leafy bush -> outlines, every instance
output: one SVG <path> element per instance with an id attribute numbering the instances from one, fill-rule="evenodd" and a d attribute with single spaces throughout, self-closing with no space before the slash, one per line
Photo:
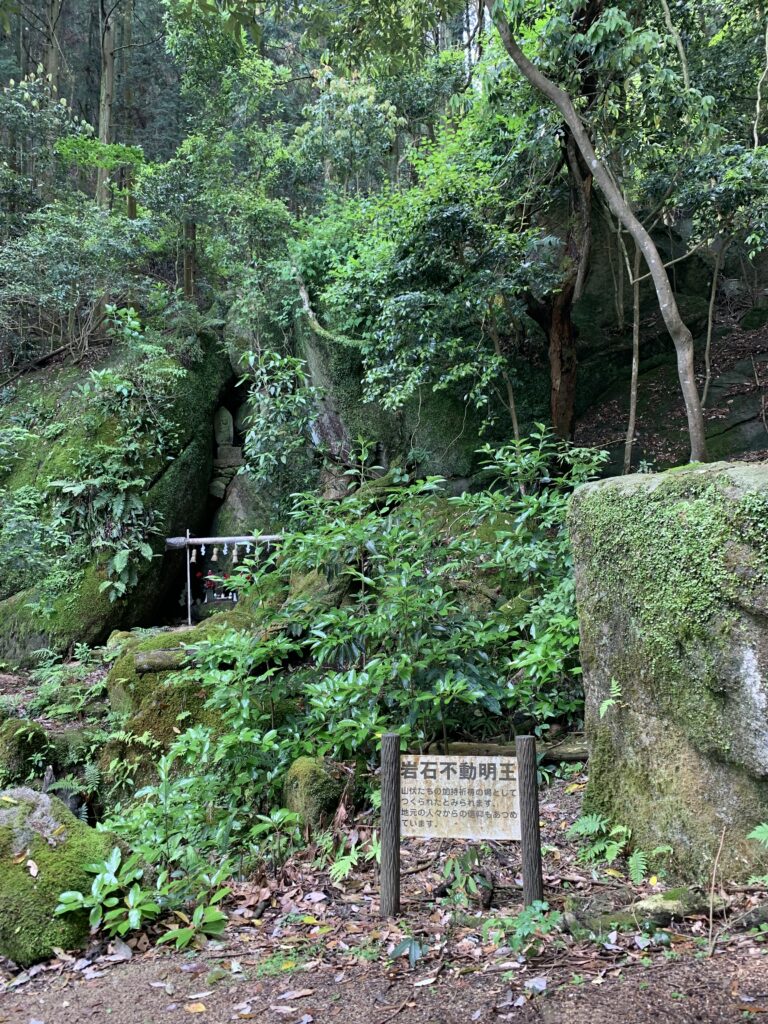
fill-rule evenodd
<path id="1" fill-rule="evenodd" d="M 552 720 L 578 721 L 581 711 L 577 649 L 578 637 L 565 518 L 570 489 L 597 469 L 601 456 L 556 441 L 543 427 L 532 438 L 487 454 L 490 490 L 456 499 L 445 498 L 436 479 L 409 483 L 396 474 L 365 482 L 338 503 L 303 495 L 278 551 L 259 562 L 249 558 L 236 570 L 235 584 L 258 618 L 254 631 L 223 630 L 191 651 L 195 665 L 180 677 L 195 680 L 207 696 L 205 706 L 222 724 L 216 729 L 200 724 L 181 733 L 159 765 L 160 782 L 141 791 L 134 806 L 117 812 L 111 825 L 132 841 L 178 865 L 235 851 L 258 856 L 270 808 L 279 806 L 281 779 L 294 758 L 306 754 L 373 765 L 382 733 L 395 727 L 412 749 L 459 736 L 497 735 L 513 721 L 544 734 Z"/>

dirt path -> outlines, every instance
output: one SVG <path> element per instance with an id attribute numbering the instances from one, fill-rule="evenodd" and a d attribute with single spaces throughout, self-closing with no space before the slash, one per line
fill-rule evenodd
<path id="1" fill-rule="evenodd" d="M 301 969 L 280 971 L 278 976 L 260 977 L 266 963 L 237 946 L 237 974 L 231 974 L 232 952 L 182 954 L 153 952 L 110 967 L 99 978 L 76 980 L 72 974 L 47 972 L 18 990 L 0 997 L 1 1024 L 81 1024 L 103 1020 L 119 1024 L 187 1024 L 193 1018 L 209 1024 L 246 1020 L 293 1024 L 358 1024 L 458 1024 L 499 1021 L 577 1024 L 650 1024 L 662 1020 L 725 1024 L 768 1012 L 768 960 L 763 949 L 750 945 L 716 955 L 713 959 L 657 959 L 648 966 L 601 963 L 599 955 L 585 951 L 586 963 L 571 955 L 567 964 L 538 968 L 535 962 L 520 971 L 489 964 L 474 973 L 463 973 L 465 967 L 425 963 L 412 972 L 406 968 L 359 963 L 341 967 L 319 962 L 306 963 Z M 545 992 L 532 994 L 546 983 Z"/>
<path id="2" fill-rule="evenodd" d="M 317 863 L 317 850 L 305 849 L 286 864 L 278 876 L 236 884 L 227 907 L 231 922 L 221 942 L 210 942 L 204 949 L 181 952 L 151 945 L 159 929 L 130 938 L 131 950 L 96 944 L 82 956 L 66 955 L 23 973 L 0 970 L 0 1024 L 82 1024 L 95 1021 L 119 1024 L 182 1024 L 194 1019 L 213 1024 L 245 1019 L 277 1024 L 461 1024 L 504 1021 L 551 1024 L 646 1024 L 661 1020 L 723 1024 L 768 1012 L 768 945 L 765 934 L 731 931 L 743 911 L 763 907 L 766 894 L 750 889 L 723 890 L 727 917 L 715 918 L 711 958 L 706 892 L 702 910 L 652 936 L 637 929 L 576 942 L 567 931 L 542 935 L 535 954 L 524 958 L 509 946 L 493 944 L 484 928 L 489 916 L 512 917 L 521 911 L 519 847 L 515 844 L 487 844 L 481 866 L 494 881 L 492 908 L 483 910 L 476 900 L 460 901 L 446 891 L 446 859 L 466 853 L 466 845 L 407 840 L 403 843 L 403 916 L 395 922 L 379 918 L 376 879 L 369 864 L 338 884 Z M 624 875 L 595 872 L 579 860 L 579 850 L 566 831 L 579 813 L 586 775 L 571 772 L 542 791 L 541 814 L 547 900 L 552 909 L 610 915 L 618 908 L 664 888 L 656 879 L 633 886 Z M 419 956 L 412 969 L 407 955 L 394 956 L 398 945 L 410 935 L 418 942 Z"/>

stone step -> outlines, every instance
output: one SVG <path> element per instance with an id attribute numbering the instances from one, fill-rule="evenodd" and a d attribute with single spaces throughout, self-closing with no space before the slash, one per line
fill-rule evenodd
<path id="1" fill-rule="evenodd" d="M 238 467 L 244 464 L 244 461 L 241 447 L 228 445 L 218 445 L 216 456 L 214 463 L 214 468 Z"/>

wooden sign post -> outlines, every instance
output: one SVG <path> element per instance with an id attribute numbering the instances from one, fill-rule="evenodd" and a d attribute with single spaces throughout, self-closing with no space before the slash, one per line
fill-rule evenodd
<path id="1" fill-rule="evenodd" d="M 381 786 L 381 916 L 396 916 L 400 906 L 400 836 L 510 840 L 521 841 L 523 868 L 523 895 L 526 906 L 543 898 L 536 749 L 534 736 L 516 737 L 516 757 L 500 756 L 400 755 L 400 736 L 390 732 L 382 737 Z"/>

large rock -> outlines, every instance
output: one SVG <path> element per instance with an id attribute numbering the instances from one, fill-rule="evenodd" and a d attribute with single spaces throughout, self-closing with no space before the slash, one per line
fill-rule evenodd
<path id="1" fill-rule="evenodd" d="M 580 620 L 590 764 L 587 807 L 631 827 L 635 844 L 647 851 L 660 844 L 671 844 L 679 873 L 693 879 L 706 878 L 725 830 L 720 864 L 724 877 L 741 877 L 767 866 L 759 846 L 745 837 L 768 813 L 768 465 L 718 464 L 653 475 L 637 475 L 585 485 L 575 493 L 570 516 Z"/>
<path id="2" fill-rule="evenodd" d="M 51 754 L 51 745 L 45 730 L 37 723 L 27 720 L 9 718 L 0 725 L 0 784 L 23 782 L 29 778 L 42 776 L 47 762 Z"/>
<path id="3" fill-rule="evenodd" d="M 106 859 L 115 840 L 108 834 L 95 831 L 75 817 L 58 799 L 21 787 L 0 792 L 0 954 L 23 967 L 52 956 L 54 948 L 77 949 L 86 943 L 89 931 L 87 912 L 78 912 L 54 916 L 60 893 L 67 890 L 89 892 L 93 877 L 84 867 Z"/>
<path id="4" fill-rule="evenodd" d="M 0 588 L 0 660 L 16 665 L 33 664 L 32 652 L 42 647 L 65 651 L 79 642 L 100 643 L 117 627 L 152 621 L 158 610 L 164 611 L 176 595 L 181 565 L 178 553 L 164 554 L 164 535 L 182 534 L 187 527 L 195 533 L 208 524 L 208 486 L 213 470 L 214 413 L 220 393 L 231 376 L 230 363 L 214 338 L 206 339 L 203 358 L 175 382 L 173 407 L 167 412 L 174 425 L 177 451 L 172 461 L 155 451 L 154 434 L 144 465 L 126 467 L 126 472 L 147 480 L 141 497 L 163 532 L 148 538 L 156 557 L 139 561 L 139 583 L 124 597 L 112 602 L 103 585 L 107 578 L 106 563 L 109 553 L 97 548 L 76 572 L 70 571 L 63 586 L 64 570 L 54 557 L 47 562 L 42 554 L 34 579 L 21 578 L 10 587 Z M 52 481 L 77 477 L 79 454 L 94 443 L 112 436 L 117 424 L 106 412 L 96 437 L 82 413 L 82 397 L 77 389 L 83 375 L 80 367 L 50 367 L 21 379 L 5 410 L 10 418 L 23 415 L 50 429 L 35 436 L 0 484 L 11 492 L 24 488 L 46 495 Z M 121 354 L 110 351 L 106 365 L 119 370 Z M 72 528 L 71 541 L 83 543 L 85 539 Z"/>
<path id="5" fill-rule="evenodd" d="M 315 828 L 327 825 L 333 816 L 344 788 L 342 779 L 320 758 L 302 756 L 292 763 L 286 775 L 284 785 L 284 801 L 286 808 L 300 815 L 306 825 Z"/>

